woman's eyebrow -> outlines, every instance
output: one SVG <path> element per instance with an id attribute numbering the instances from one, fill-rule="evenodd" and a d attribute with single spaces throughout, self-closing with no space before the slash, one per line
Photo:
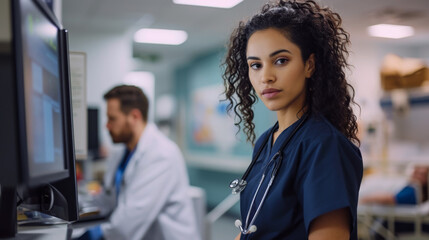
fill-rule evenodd
<path id="1" fill-rule="evenodd" d="M 285 49 L 281 49 L 276 51 L 275 51 L 270 54 L 269 53 L 269 57 L 272 57 L 278 54 L 284 52 L 288 52 L 286 53 L 292 54 L 289 50 Z M 248 55 L 247 60 L 260 60 L 260 58 L 258 57 L 253 56 L 249 56 Z"/>
<path id="2" fill-rule="evenodd" d="M 258 57 L 251 56 L 247 57 L 247 60 L 260 60 L 260 58 Z"/>
<path id="3" fill-rule="evenodd" d="M 275 51 L 268 56 L 272 57 L 280 53 L 285 52 L 292 54 L 289 50 L 285 49 L 282 49 Z"/>

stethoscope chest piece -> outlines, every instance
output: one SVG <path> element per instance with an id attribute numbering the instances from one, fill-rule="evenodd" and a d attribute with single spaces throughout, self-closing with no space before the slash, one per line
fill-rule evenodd
<path id="1" fill-rule="evenodd" d="M 238 194 L 244 190 L 247 184 L 247 182 L 243 179 L 236 179 L 232 181 L 229 186 L 232 190 L 232 194 Z"/>

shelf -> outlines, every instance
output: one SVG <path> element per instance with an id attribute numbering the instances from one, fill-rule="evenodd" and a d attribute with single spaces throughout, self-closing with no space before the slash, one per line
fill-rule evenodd
<path id="1" fill-rule="evenodd" d="M 410 106 L 423 105 L 429 104 L 429 88 L 427 85 L 426 87 L 407 89 L 398 89 L 387 92 L 384 93 L 380 100 L 380 104 L 382 108 L 393 108 L 393 106 L 392 95 L 396 92 L 401 92 L 402 94 L 406 94 Z"/>

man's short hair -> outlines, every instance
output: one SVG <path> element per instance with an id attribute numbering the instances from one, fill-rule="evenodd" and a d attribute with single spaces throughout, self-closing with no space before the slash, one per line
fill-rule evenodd
<path id="1" fill-rule="evenodd" d="M 147 98 L 141 89 L 135 86 L 129 85 L 120 85 L 113 88 L 103 95 L 106 101 L 112 99 L 119 99 L 120 103 L 120 108 L 123 113 L 127 114 L 133 109 L 138 109 L 141 113 L 144 121 L 147 122 L 148 111 L 148 107 L 149 103 Z"/>

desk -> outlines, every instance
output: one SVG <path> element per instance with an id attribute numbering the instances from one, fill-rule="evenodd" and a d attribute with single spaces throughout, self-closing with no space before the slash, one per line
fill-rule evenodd
<path id="1" fill-rule="evenodd" d="M 99 225 L 108 221 L 108 218 L 104 218 L 106 219 L 101 219 L 88 221 L 80 222 L 75 222 L 69 226 L 71 233 L 71 238 L 77 238 L 79 237 L 86 232 L 86 230 L 92 227 Z"/>
<path id="2" fill-rule="evenodd" d="M 18 232 L 14 238 L 7 238 L 1 240 L 60 240 L 64 239 L 65 240 L 69 240 L 71 236 L 71 230 L 68 223 L 63 223 L 65 224 L 61 224 L 46 226 L 18 226 Z"/>

